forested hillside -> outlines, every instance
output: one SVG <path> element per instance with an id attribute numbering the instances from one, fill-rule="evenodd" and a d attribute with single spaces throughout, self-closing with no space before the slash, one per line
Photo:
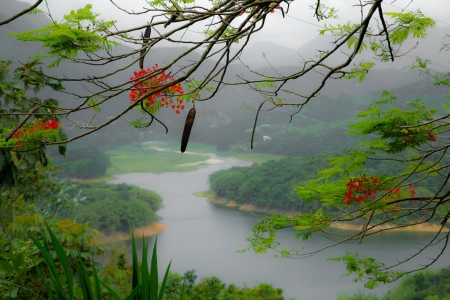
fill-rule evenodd
<path id="1" fill-rule="evenodd" d="M 227 170 L 223 170 L 213 173 L 209 178 L 211 190 L 215 193 L 217 197 L 224 197 L 242 204 L 252 204 L 262 209 L 267 208 L 276 208 L 289 211 L 308 211 L 316 207 L 310 203 L 306 203 L 296 195 L 294 185 L 303 183 L 313 178 L 317 169 L 326 165 L 325 157 L 322 154 L 317 156 L 305 158 L 290 158 L 267 162 L 260 165 L 255 164 L 250 167 L 234 167 Z"/>
<path id="2" fill-rule="evenodd" d="M 121 232 L 128 234 L 134 228 L 151 225 L 151 223 L 158 220 L 156 211 L 162 207 L 162 198 L 154 192 L 133 186 L 124 184 L 113 185 L 111 184 L 85 184 L 75 183 L 73 187 L 68 191 L 68 197 L 77 198 L 81 200 L 76 205 L 59 211 L 57 216 L 63 219 L 70 218 L 80 223 L 89 222 L 95 228 L 106 234 Z"/>
<path id="3" fill-rule="evenodd" d="M 351 296 L 344 294 L 338 296 L 338 300 L 446 300 L 450 299 L 450 267 L 449 267 L 438 270 L 428 270 L 416 273 L 403 278 L 398 286 L 389 291 L 384 295 L 380 297 L 372 294 L 361 292 Z"/>

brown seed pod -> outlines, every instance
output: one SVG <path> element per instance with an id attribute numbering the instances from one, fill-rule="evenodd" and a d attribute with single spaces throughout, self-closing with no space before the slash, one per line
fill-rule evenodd
<path id="1" fill-rule="evenodd" d="M 178 16 L 178 14 L 173 14 L 164 25 L 164 29 L 165 28 L 169 25 L 174 21 L 175 21 Z"/>
<path id="2" fill-rule="evenodd" d="M 151 32 L 151 28 L 152 27 L 148 26 L 143 36 L 143 44 L 141 52 L 140 50 L 140 55 L 141 57 L 139 63 L 140 69 L 143 69 L 143 65 L 145 56 L 146 49 L 145 51 L 146 43 L 148 43 Z"/>
<path id="3" fill-rule="evenodd" d="M 189 112 L 186 119 L 184 128 L 182 136 L 181 145 L 181 152 L 184 153 L 186 149 L 188 142 L 190 134 L 195 118 L 196 113 L 196 109 L 194 108 L 192 108 Z"/>

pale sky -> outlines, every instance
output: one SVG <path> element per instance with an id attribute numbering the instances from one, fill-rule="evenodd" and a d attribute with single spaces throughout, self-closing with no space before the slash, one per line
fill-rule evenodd
<path id="1" fill-rule="evenodd" d="M 351 7 L 351 5 L 359 3 L 359 1 L 349 0 L 322 0 L 322 3 L 334 7 L 338 10 L 339 20 L 329 20 L 319 23 L 313 16 L 313 11 L 308 7 L 316 2 L 313 0 L 296 0 L 291 5 L 288 16 L 284 20 L 279 12 L 269 15 L 264 29 L 253 36 L 249 46 L 260 41 L 270 41 L 293 49 L 297 49 L 305 43 L 318 35 L 318 28 L 314 26 L 298 20 L 296 18 L 316 24 L 331 23 L 344 23 L 349 20 L 354 21 L 358 21 L 360 16 L 358 7 Z M 49 6 L 53 15 L 58 19 L 72 10 L 82 7 L 89 3 L 93 3 L 93 10 L 101 14 L 101 17 L 107 20 L 115 19 L 119 28 L 128 28 L 144 24 L 149 19 L 147 15 L 135 16 L 131 16 L 119 10 L 111 4 L 110 0 L 48 0 Z M 397 1 L 387 0 L 383 6 L 384 12 L 393 11 L 400 11 L 399 9 L 388 4 L 390 4 L 401 7 L 408 5 L 409 10 L 421 9 L 425 15 L 433 18 L 438 21 L 438 26 L 450 26 L 450 21 L 448 17 L 450 14 L 450 0 L 395 0 Z M 129 10 L 139 11 L 146 6 L 146 1 L 142 0 L 116 0 L 117 4 L 127 8 Z M 205 35 L 188 31 L 184 37 L 185 40 L 200 39 Z M 204 28 L 201 24 L 195 28 L 189 30 L 201 32 Z M 34 3 L 34 0 L 21 0 L 30 3 Z M 0 3 L 6 1 L 10 0 L 0 0 Z M 206 0 L 200 0 L 201 3 Z"/>

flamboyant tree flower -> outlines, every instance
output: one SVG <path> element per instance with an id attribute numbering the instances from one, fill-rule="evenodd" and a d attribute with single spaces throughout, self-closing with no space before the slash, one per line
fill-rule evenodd
<path id="1" fill-rule="evenodd" d="M 134 77 L 129 79 L 135 82 L 129 94 L 129 97 L 132 103 L 136 102 L 139 99 L 157 89 L 174 81 L 174 78 L 169 76 L 163 71 L 162 72 L 158 71 L 158 65 L 156 64 L 151 68 L 143 69 L 134 73 Z M 153 114 L 159 111 L 160 108 L 172 108 L 178 115 L 180 109 L 184 110 L 183 99 L 177 98 L 185 93 L 180 82 L 150 95 L 143 99 L 143 105 L 147 111 Z M 172 98 L 176 98 L 176 104 L 172 104 L 174 100 Z"/>
<path id="2" fill-rule="evenodd" d="M 59 122 L 53 118 L 51 120 L 45 119 L 40 119 L 26 124 L 19 129 L 14 133 L 13 138 L 21 140 L 16 142 L 16 148 L 22 148 L 27 142 L 27 140 L 34 139 L 41 139 L 45 135 L 43 131 L 55 130 L 59 129 L 61 126 Z"/>

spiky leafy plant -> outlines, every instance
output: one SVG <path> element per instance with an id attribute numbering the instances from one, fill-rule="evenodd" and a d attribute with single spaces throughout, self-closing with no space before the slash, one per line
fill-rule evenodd
<path id="1" fill-rule="evenodd" d="M 51 229 L 47 226 L 47 230 L 56 253 L 63 270 L 64 274 L 59 273 L 55 265 L 55 258 L 50 254 L 48 245 L 45 239 L 43 244 L 35 237 L 28 232 L 30 238 L 38 248 L 48 266 L 50 274 L 50 278 L 48 280 L 42 272 L 40 274 L 50 299 L 63 300 L 71 299 L 96 300 L 102 299 L 102 287 L 107 290 L 112 297 L 116 300 L 122 299 L 115 291 L 101 280 L 94 265 L 92 274 L 89 274 L 85 266 L 80 257 L 75 259 L 76 271 L 75 275 L 69 266 L 69 261 L 61 244 Z M 144 244 L 142 255 L 141 266 L 139 266 L 135 241 L 133 233 L 132 238 L 132 252 L 133 262 L 132 283 L 130 292 L 125 300 L 162 300 L 170 268 L 171 263 L 169 263 L 162 281 L 161 285 L 159 285 L 158 278 L 157 253 L 156 249 L 157 245 L 157 240 L 155 240 L 150 265 L 150 270 L 148 270 L 148 244 Z M 182 292 L 181 298 L 182 300 L 184 292 Z"/>

